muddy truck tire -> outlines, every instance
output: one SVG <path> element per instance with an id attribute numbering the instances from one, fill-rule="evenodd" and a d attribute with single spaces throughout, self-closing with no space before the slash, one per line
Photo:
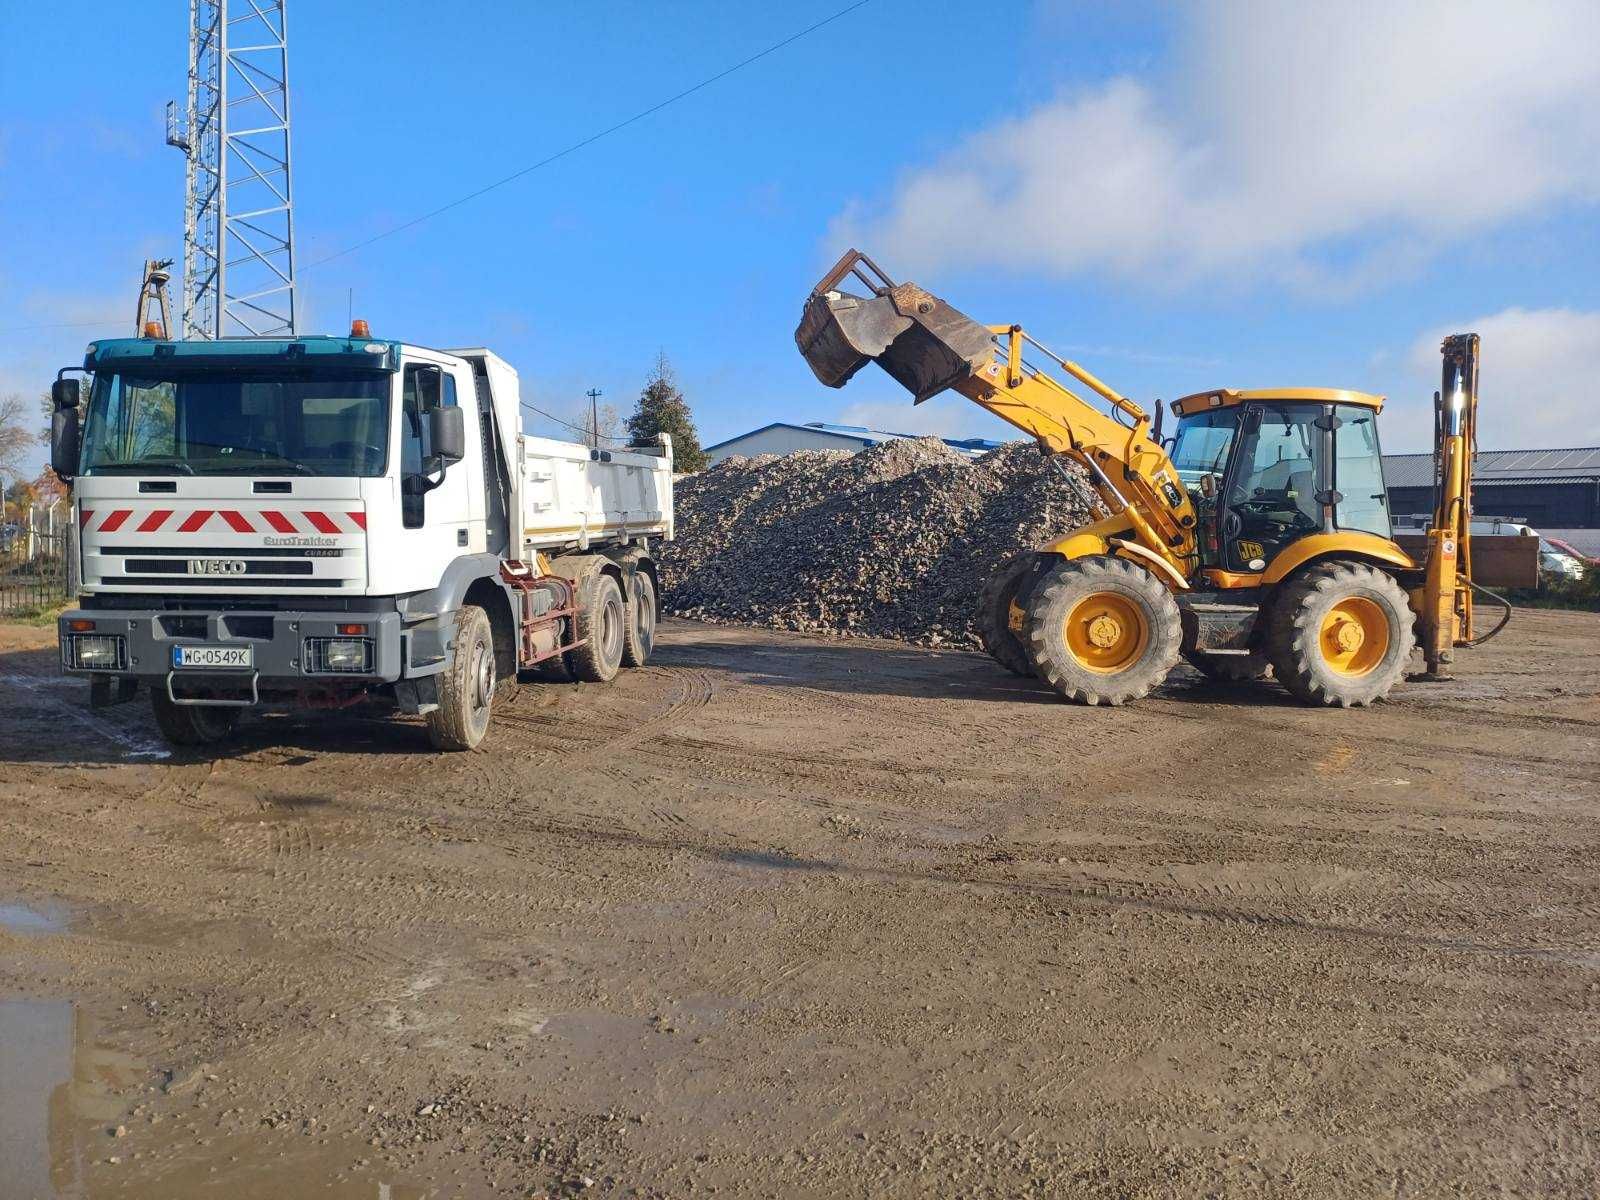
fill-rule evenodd
<path id="1" fill-rule="evenodd" d="M 637 569 L 632 572 L 626 608 L 621 656 L 621 665 L 634 669 L 645 665 L 653 651 L 657 612 L 656 592 L 653 580 L 646 571 Z"/>
<path id="2" fill-rule="evenodd" d="M 487 613 L 476 605 L 463 605 L 456 613 L 451 662 L 438 677 L 438 707 L 426 715 L 429 739 L 435 749 L 447 751 L 472 750 L 482 741 L 489 728 L 496 684 L 495 655 L 491 625 Z"/>
<path id="3" fill-rule="evenodd" d="M 212 745 L 224 741 L 233 731 L 239 718 L 239 709 L 232 707 L 185 705 L 177 705 L 159 688 L 152 688 L 150 692 L 154 719 L 163 737 L 173 746 L 192 747 Z"/>
<path id="4" fill-rule="evenodd" d="M 621 590 L 615 578 L 611 574 L 596 573 L 581 583 L 576 622 L 576 637 L 584 642 L 565 656 L 575 677 L 583 682 L 607 682 L 615 678 L 621 668 L 627 613 Z"/>

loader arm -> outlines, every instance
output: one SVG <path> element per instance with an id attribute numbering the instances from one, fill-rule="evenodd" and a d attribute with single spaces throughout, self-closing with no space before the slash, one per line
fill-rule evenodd
<path id="1" fill-rule="evenodd" d="M 812 290 L 796 333 L 797 345 L 821 383 L 840 388 L 868 361 L 875 361 L 921 402 L 944 390 L 954 390 L 1032 437 L 1045 454 L 1060 454 L 1082 465 L 1113 521 L 1109 531 L 1123 532 L 1167 569 L 1158 572 L 1171 587 L 1183 588 L 1197 564 L 1194 506 L 1167 452 L 1152 435 L 1150 414 L 1079 365 L 1050 352 L 1017 325 L 983 326 L 913 283 L 894 284 L 869 258 L 852 248 Z M 1028 345 L 1106 403 L 1104 410 L 1023 357 Z M 847 277 L 855 277 L 871 294 L 862 297 L 837 290 Z"/>

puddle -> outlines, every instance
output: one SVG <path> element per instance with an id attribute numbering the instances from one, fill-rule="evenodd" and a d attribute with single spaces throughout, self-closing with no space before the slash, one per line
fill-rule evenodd
<path id="1" fill-rule="evenodd" d="M 67 924 L 65 911 L 54 905 L 13 903 L 0 903 L 0 927 L 15 933 L 26 934 L 54 933 L 64 930 Z"/>
<path id="2" fill-rule="evenodd" d="M 370 1177 L 345 1156 L 313 1155 L 285 1160 L 279 1147 L 260 1147 L 252 1160 L 250 1144 L 228 1146 L 224 1153 L 195 1152 L 186 1147 L 175 1160 L 164 1145 L 159 1175 L 141 1173 L 155 1168 L 133 1161 L 125 1148 L 137 1139 L 113 1143 L 106 1130 L 131 1121 L 128 1107 L 154 1075 L 143 1063 L 102 1043 L 91 1020 L 70 1000 L 0 1000 L 0 1199 L 77 1200 L 113 1189 L 121 1196 L 163 1198 L 221 1191 L 237 1200 L 315 1194 L 338 1200 L 426 1200 L 432 1189 Z M 114 1166 L 109 1161 L 114 1151 L 123 1160 Z"/>

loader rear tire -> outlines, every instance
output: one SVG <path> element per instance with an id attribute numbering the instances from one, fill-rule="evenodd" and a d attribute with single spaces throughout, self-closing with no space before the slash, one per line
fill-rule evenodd
<path id="1" fill-rule="evenodd" d="M 1168 676 L 1180 657 L 1182 638 L 1180 609 L 1169 590 L 1146 569 L 1124 560 L 1099 555 L 1061 562 L 1039 581 L 1028 600 L 1025 634 L 1034 673 L 1069 701 L 1092 705 L 1119 705 L 1141 698 Z"/>
<path id="2" fill-rule="evenodd" d="M 625 617 L 621 661 L 623 666 L 633 668 L 644 666 L 653 650 L 657 615 L 655 586 L 650 575 L 642 570 L 635 570 L 632 576 Z"/>
<path id="3" fill-rule="evenodd" d="M 1264 679 L 1272 668 L 1265 655 L 1257 651 L 1252 651 L 1247 654 L 1210 654 L 1199 651 L 1186 651 L 1183 658 L 1205 677 L 1216 682 L 1233 683 L 1252 682 Z"/>
<path id="4" fill-rule="evenodd" d="M 162 685 L 158 684 L 150 690 L 153 715 L 158 728 L 167 742 L 175 746 L 194 747 L 213 745 L 226 739 L 236 726 L 240 710 L 236 707 L 201 705 L 178 705 L 171 701 Z"/>
<path id="5" fill-rule="evenodd" d="M 1018 633 L 1011 628 L 1010 617 L 1011 606 L 1023 584 L 1030 580 L 1038 564 L 1037 555 L 1032 551 L 1023 551 L 1004 560 L 989 577 L 980 592 L 976 627 L 983 649 L 1005 669 L 1019 676 L 1032 676 L 1034 671 L 1025 646 Z"/>
<path id="6" fill-rule="evenodd" d="M 1415 643 L 1413 618 L 1405 592 L 1390 574 L 1362 562 L 1336 561 L 1317 565 L 1283 586 L 1270 609 L 1267 648 L 1275 676 L 1297 700 L 1319 706 L 1360 707 L 1385 697 L 1402 676 Z"/>
<path id="7" fill-rule="evenodd" d="M 595 574 L 590 579 L 586 595 L 580 592 L 575 636 L 584 643 L 566 654 L 569 668 L 578 680 L 586 682 L 608 682 L 615 678 L 621 667 L 627 615 L 620 587 L 612 574 Z"/>
<path id="8" fill-rule="evenodd" d="M 443 751 L 464 751 L 476 748 L 486 735 L 489 727 L 497 684 L 496 660 L 492 629 L 487 613 L 477 605 L 463 605 L 456 611 L 450 663 L 438 676 L 438 706 L 426 715 L 429 740 L 435 749 Z"/>

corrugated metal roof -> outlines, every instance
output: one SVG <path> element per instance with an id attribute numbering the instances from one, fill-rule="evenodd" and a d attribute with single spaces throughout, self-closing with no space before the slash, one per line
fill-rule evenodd
<path id="1" fill-rule="evenodd" d="M 912 439 L 926 435 L 899 433 L 870 429 L 866 427 L 818 422 L 796 423 L 779 421 L 771 423 L 704 448 L 707 453 L 722 449 L 746 437 L 775 428 L 788 428 L 853 441 L 865 446 L 893 440 Z M 979 438 L 956 439 L 941 438 L 947 445 L 974 456 L 1002 446 L 1003 442 Z"/>
<path id="2" fill-rule="evenodd" d="M 1523 482 L 1536 483 L 1600 482 L 1600 447 L 1539 450 L 1496 450 L 1479 452 L 1474 470 L 1475 481 L 1480 484 Z M 1386 454 L 1382 460 L 1386 487 L 1424 487 L 1432 485 L 1433 469 L 1432 454 Z"/>

